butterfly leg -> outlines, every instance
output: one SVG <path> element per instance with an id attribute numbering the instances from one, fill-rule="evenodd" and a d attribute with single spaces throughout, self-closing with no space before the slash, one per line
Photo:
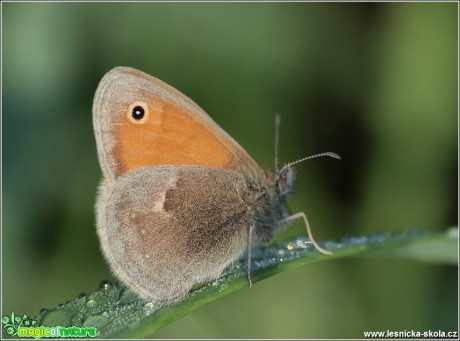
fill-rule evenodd
<path id="1" fill-rule="evenodd" d="M 332 252 L 326 250 L 319 246 L 313 237 L 308 220 L 304 212 L 300 212 L 290 216 L 279 221 L 280 225 L 284 225 L 292 222 L 299 219 L 303 218 L 306 228 L 308 237 L 310 241 L 318 252 L 328 255 L 332 255 Z"/>
<path id="2" fill-rule="evenodd" d="M 254 226 L 252 223 L 249 228 L 248 239 L 248 260 L 247 269 L 248 275 L 249 287 L 252 287 L 252 280 L 251 275 L 252 271 L 252 267 L 251 263 L 252 259 L 252 243 Z"/>

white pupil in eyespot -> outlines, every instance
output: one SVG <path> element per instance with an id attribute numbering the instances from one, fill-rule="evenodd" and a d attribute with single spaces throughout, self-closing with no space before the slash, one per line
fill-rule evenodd
<path id="1" fill-rule="evenodd" d="M 132 117 L 137 120 L 139 120 L 143 118 L 145 114 L 145 111 L 143 107 L 141 106 L 135 106 L 132 110 Z"/>

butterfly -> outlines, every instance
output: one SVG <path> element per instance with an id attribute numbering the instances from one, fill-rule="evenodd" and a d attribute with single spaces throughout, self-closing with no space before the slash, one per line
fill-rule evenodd
<path id="1" fill-rule="evenodd" d="M 288 164 L 280 169 L 263 170 L 241 146 L 206 114 L 196 103 L 174 88 L 154 77 L 130 67 L 116 67 L 107 73 L 98 84 L 93 103 L 93 123 L 99 163 L 103 174 L 96 201 L 96 225 L 102 251 L 115 276 L 143 298 L 161 305 L 176 302 L 185 297 L 193 285 L 217 278 L 226 267 L 248 250 L 248 275 L 250 284 L 251 247 L 257 243 L 270 243 L 279 229 L 298 219 L 304 219 L 310 241 L 320 253 L 331 254 L 315 243 L 305 213 L 290 214 L 286 203 L 295 188 L 296 173 L 293 165 L 305 159 Z M 340 158 L 336 153 L 324 153 L 313 156 L 329 156 Z"/>

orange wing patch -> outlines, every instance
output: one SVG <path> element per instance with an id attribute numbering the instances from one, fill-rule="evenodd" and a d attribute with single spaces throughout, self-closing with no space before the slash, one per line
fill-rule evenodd
<path id="1" fill-rule="evenodd" d="M 155 103 L 147 102 L 148 108 L 148 116 L 144 124 L 136 124 L 130 119 L 131 111 L 127 108 L 123 121 L 115 124 L 114 135 L 117 142 L 114 152 L 118 163 L 117 176 L 139 168 L 160 165 L 204 165 L 217 168 L 233 168 L 236 163 L 235 157 L 226 147 L 211 131 L 199 117 L 191 117 L 182 107 L 156 99 Z"/>

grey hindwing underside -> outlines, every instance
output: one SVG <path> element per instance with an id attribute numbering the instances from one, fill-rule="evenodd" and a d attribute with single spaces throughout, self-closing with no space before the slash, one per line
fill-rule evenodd
<path id="1" fill-rule="evenodd" d="M 140 169 L 117 179 L 113 186 L 101 185 L 101 191 L 97 205 L 98 209 L 98 233 L 101 241 L 103 252 L 115 273 L 123 282 L 137 290 L 143 298 L 159 303 L 166 303 L 183 298 L 194 284 L 217 277 L 225 267 L 241 255 L 247 248 L 248 229 L 251 222 L 251 211 L 244 199 L 247 190 L 245 180 L 241 174 L 231 170 L 217 169 L 200 166 L 161 166 Z"/>

